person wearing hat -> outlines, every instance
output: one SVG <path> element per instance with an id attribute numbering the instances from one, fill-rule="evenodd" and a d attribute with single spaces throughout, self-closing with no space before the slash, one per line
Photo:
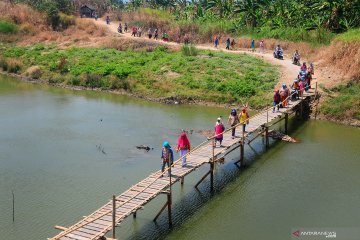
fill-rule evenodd
<path id="1" fill-rule="evenodd" d="M 221 123 L 221 119 L 220 116 L 217 120 L 216 124 L 215 125 L 215 146 L 213 147 L 216 147 L 216 144 L 219 140 L 220 146 L 221 147 L 222 147 L 223 133 L 225 129 L 225 128 L 222 122 Z"/>
<path id="2" fill-rule="evenodd" d="M 236 126 L 239 122 L 239 118 L 237 114 L 236 109 L 232 109 L 228 119 L 228 123 L 232 128 L 232 139 L 236 138 L 235 137 L 235 131 L 236 127 L 233 126 Z"/>
<path id="3" fill-rule="evenodd" d="M 174 157 L 173 155 L 173 151 L 170 145 L 166 140 L 163 144 L 162 153 L 161 152 L 162 166 L 161 171 L 164 172 L 165 167 L 166 163 L 169 168 L 170 164 L 173 164 Z"/>

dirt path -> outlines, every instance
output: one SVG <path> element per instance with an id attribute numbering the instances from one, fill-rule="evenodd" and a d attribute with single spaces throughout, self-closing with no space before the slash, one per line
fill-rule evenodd
<path id="1" fill-rule="evenodd" d="M 299 66 L 293 65 L 291 59 L 286 58 L 283 60 L 275 59 L 272 52 L 266 51 L 264 53 L 256 52 L 252 52 L 248 49 L 236 50 L 225 50 L 223 43 L 218 49 L 213 47 L 209 44 L 201 44 L 196 46 L 198 49 L 216 51 L 221 51 L 229 53 L 238 54 L 248 54 L 262 59 L 271 64 L 280 66 L 280 79 L 276 87 L 280 87 L 282 83 L 292 84 L 294 79 L 296 78 L 299 72 Z M 143 35 L 141 38 L 137 37 L 132 37 L 130 31 L 126 32 L 128 33 L 119 34 L 117 30 L 119 22 L 112 22 L 108 26 L 105 21 L 100 19 L 94 22 L 100 26 L 107 27 L 111 32 L 117 36 L 124 38 L 129 38 L 135 41 L 141 41 L 156 42 L 161 44 L 179 47 L 182 45 L 174 42 L 164 42 L 161 40 L 148 39 L 147 35 L 147 29 L 143 31 Z"/>

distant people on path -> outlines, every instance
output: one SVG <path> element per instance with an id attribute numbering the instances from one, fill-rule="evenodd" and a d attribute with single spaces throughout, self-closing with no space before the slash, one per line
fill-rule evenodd
<path id="1" fill-rule="evenodd" d="M 245 107 L 244 107 L 240 113 L 239 115 L 240 125 L 241 123 L 243 127 L 242 131 L 243 129 L 243 132 L 246 132 L 246 125 L 249 124 L 249 115 Z"/>
<path id="2" fill-rule="evenodd" d="M 300 55 L 298 51 L 297 49 L 293 55 L 293 64 L 298 65 L 300 65 Z"/>
<path id="3" fill-rule="evenodd" d="M 182 130 L 182 132 L 178 140 L 177 148 L 177 152 L 180 152 L 180 157 L 182 160 L 182 167 L 186 167 L 186 156 L 190 150 L 191 149 L 190 142 L 184 130 Z"/>
<path id="4" fill-rule="evenodd" d="M 168 42 L 169 41 L 169 37 L 167 33 L 165 32 L 163 32 L 163 40 L 164 42 Z"/>
<path id="5" fill-rule="evenodd" d="M 118 31 L 119 33 L 123 33 L 122 26 L 121 22 L 120 24 L 119 22 Z"/>
<path id="6" fill-rule="evenodd" d="M 276 90 L 274 95 L 273 106 L 273 112 L 275 112 L 275 108 L 277 107 L 277 111 L 279 111 L 280 106 L 280 102 L 281 98 L 280 95 L 279 90 Z"/>
<path id="7" fill-rule="evenodd" d="M 215 48 L 218 48 L 219 44 L 219 39 L 218 35 L 214 35 L 214 44 Z"/>
<path id="8" fill-rule="evenodd" d="M 260 52 L 262 53 L 266 52 L 264 50 L 265 47 L 264 44 L 264 40 L 261 40 L 259 46 L 260 44 Z"/>
<path id="9" fill-rule="evenodd" d="M 150 40 L 152 37 L 152 29 L 150 27 L 148 30 L 148 36 Z"/>
<path id="10" fill-rule="evenodd" d="M 252 52 L 255 52 L 255 40 L 253 39 L 251 43 L 251 48 Z"/>
<path id="11" fill-rule="evenodd" d="M 140 37 L 141 37 L 142 33 L 142 29 L 140 26 L 137 31 L 137 36 Z"/>
<path id="12" fill-rule="evenodd" d="M 308 71 L 312 74 L 310 75 L 314 75 L 314 66 L 312 62 L 311 61 L 309 68 L 309 70 Z"/>
<path id="13" fill-rule="evenodd" d="M 158 40 L 158 29 L 155 29 L 154 34 L 154 39 L 157 40 Z"/>
<path id="14" fill-rule="evenodd" d="M 236 127 L 235 127 L 239 122 L 239 117 L 238 117 L 236 109 L 232 109 L 228 119 L 228 123 L 232 128 L 232 139 L 236 138 L 235 137 L 235 131 Z"/>
<path id="15" fill-rule="evenodd" d="M 226 49 L 229 50 L 230 50 L 230 47 L 231 41 L 229 37 L 226 42 Z"/>
<path id="16" fill-rule="evenodd" d="M 108 16 L 107 15 L 106 20 L 107 25 L 111 24 L 110 23 L 110 17 Z"/>
<path id="17" fill-rule="evenodd" d="M 185 34 L 184 39 L 184 44 L 186 45 L 190 44 L 190 39 L 188 34 Z"/>
<path id="18" fill-rule="evenodd" d="M 137 33 L 137 29 L 134 25 L 132 28 L 132 32 L 131 36 L 132 36 L 136 37 Z"/>
<path id="19" fill-rule="evenodd" d="M 222 147 L 223 135 L 223 131 L 224 133 L 225 128 L 222 122 L 221 123 L 221 118 L 219 117 L 216 122 L 215 127 L 215 144 L 214 146 L 215 148 L 218 141 L 220 143 L 220 147 Z"/>
<path id="20" fill-rule="evenodd" d="M 164 172 L 165 166 L 166 164 L 169 167 L 171 163 L 172 165 L 174 160 L 173 151 L 170 145 L 166 140 L 163 144 L 162 152 L 161 154 L 162 164 L 161 171 Z"/>
<path id="21" fill-rule="evenodd" d="M 231 49 L 234 50 L 235 50 L 235 43 L 236 45 L 235 40 L 234 38 L 231 42 Z"/>
<path id="22" fill-rule="evenodd" d="M 98 15 L 95 11 L 93 16 L 97 22 L 98 19 Z"/>
<path id="23" fill-rule="evenodd" d="M 305 84 L 306 85 L 305 81 L 300 81 L 299 84 L 299 95 L 302 99 L 305 88 Z"/>
<path id="24" fill-rule="evenodd" d="M 125 21 L 124 28 L 124 32 L 127 32 L 128 30 L 128 25 Z"/>
<path id="25" fill-rule="evenodd" d="M 308 91 L 311 87 L 312 75 L 310 70 L 309 70 L 306 75 L 305 77 L 306 87 L 305 85 L 306 89 L 304 90 Z"/>

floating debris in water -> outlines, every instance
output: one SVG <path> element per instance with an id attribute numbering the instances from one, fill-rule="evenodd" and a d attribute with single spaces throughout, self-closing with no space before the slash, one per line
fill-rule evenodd
<path id="1" fill-rule="evenodd" d="M 101 145 L 96 145 L 97 150 L 105 155 L 106 155 L 106 153 L 103 146 L 100 144 Z"/>
<path id="2" fill-rule="evenodd" d="M 284 141 L 293 143 L 297 143 L 298 141 L 295 139 L 287 135 L 277 131 L 273 130 L 269 132 L 269 137 L 273 137 L 271 138 L 276 139 Z"/>
<path id="3" fill-rule="evenodd" d="M 155 148 L 150 148 L 149 146 L 141 145 L 135 147 L 138 149 L 143 149 L 147 151 L 147 152 L 154 149 Z"/>

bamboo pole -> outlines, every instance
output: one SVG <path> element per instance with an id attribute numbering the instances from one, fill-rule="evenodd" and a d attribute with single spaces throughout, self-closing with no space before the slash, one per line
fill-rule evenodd
<path id="1" fill-rule="evenodd" d="M 14 193 L 12 190 L 12 211 L 13 223 L 15 220 L 15 200 Z"/>
<path id="2" fill-rule="evenodd" d="M 112 200 L 113 205 L 112 203 L 113 207 L 112 205 L 113 209 L 112 207 L 112 238 L 114 239 L 116 238 L 115 234 L 116 236 L 116 228 L 115 230 L 116 222 L 116 197 L 114 194 Z"/>

